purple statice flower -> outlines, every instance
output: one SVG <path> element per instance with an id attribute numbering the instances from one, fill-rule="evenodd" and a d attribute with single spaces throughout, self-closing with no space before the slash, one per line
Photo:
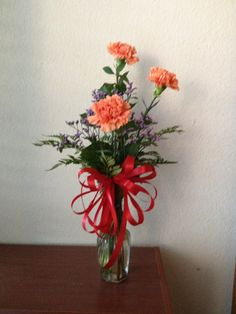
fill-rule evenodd
<path id="1" fill-rule="evenodd" d="M 146 122 L 151 123 L 152 123 L 152 118 L 147 114 L 145 115 L 142 111 L 141 113 L 140 116 L 141 114 L 141 119 Z"/>
<path id="2" fill-rule="evenodd" d="M 154 142 L 156 142 L 160 140 L 160 137 L 158 136 L 157 135 L 153 128 L 149 127 L 146 128 L 146 129 L 141 132 L 140 136 L 143 137 L 144 140 L 148 140 Z"/>
<path id="3" fill-rule="evenodd" d="M 98 89 L 96 89 L 92 91 L 92 102 L 97 102 L 102 99 L 106 97 L 107 95 L 107 94 L 100 90 Z"/>
<path id="4" fill-rule="evenodd" d="M 60 133 L 60 142 L 58 142 L 57 146 L 57 150 L 60 152 L 62 152 L 64 148 L 66 143 L 67 143 L 68 139 L 68 136 L 62 133 Z"/>
<path id="5" fill-rule="evenodd" d="M 129 137 L 128 142 L 131 143 L 135 143 L 141 141 L 139 140 L 146 141 L 156 142 L 160 140 L 159 135 L 158 137 L 154 128 L 155 123 L 153 123 L 152 119 L 149 115 L 145 115 L 142 111 L 138 117 L 132 116 L 131 118 L 134 122 L 138 128 L 138 131 L 136 128 L 132 128 L 132 126 L 129 130 L 125 130 L 129 133 Z"/>
<path id="6" fill-rule="evenodd" d="M 81 131 L 77 130 L 76 134 L 75 135 L 76 138 L 80 138 L 80 137 L 82 133 Z"/>
<path id="7" fill-rule="evenodd" d="M 141 118 L 137 119 L 134 119 L 136 125 L 143 129 L 146 127 L 145 124 L 144 120 Z"/>
<path id="8" fill-rule="evenodd" d="M 125 92 L 120 92 L 116 89 L 114 89 L 113 92 L 113 94 L 115 94 L 121 97 L 123 97 L 124 93 Z"/>
<path id="9" fill-rule="evenodd" d="M 135 119 L 134 117 L 133 119 L 137 126 L 139 126 L 141 128 L 145 129 L 149 127 L 153 122 L 152 123 L 152 118 L 148 115 L 146 115 L 142 112 L 141 111 L 140 117 Z"/>
<path id="10" fill-rule="evenodd" d="M 87 116 L 91 116 L 95 114 L 94 113 L 92 109 L 88 109 L 86 110 Z"/>
<path id="11" fill-rule="evenodd" d="M 130 98 L 135 90 L 138 88 L 134 87 L 133 86 L 133 82 L 129 82 L 127 85 L 126 92 L 125 90 L 124 95 L 128 98 Z"/>
<path id="12" fill-rule="evenodd" d="M 112 92 L 110 93 L 115 94 L 116 94 L 120 96 L 121 97 L 125 97 L 127 99 L 131 97 L 133 92 L 137 89 L 134 86 L 133 88 L 133 83 L 131 83 L 131 82 L 126 85 L 126 90 L 123 92 L 118 91 L 116 88 L 113 88 Z M 92 91 L 92 102 L 97 102 L 102 99 L 104 99 L 108 94 L 98 89 L 96 89 Z"/>
<path id="13" fill-rule="evenodd" d="M 94 113 L 91 109 L 87 109 L 86 111 L 87 117 L 86 117 L 80 119 L 80 123 L 82 128 L 86 128 L 86 131 L 89 125 L 88 119 L 86 118 L 89 116 L 95 115 L 94 114 Z"/>
<path id="14" fill-rule="evenodd" d="M 75 134 L 73 135 L 69 135 L 62 133 L 59 134 L 59 140 L 55 145 L 58 151 L 62 153 L 65 148 L 80 148 L 80 150 L 83 146 L 83 143 L 81 138 L 82 132 L 77 129 Z M 71 125 L 73 126 L 70 122 L 69 125 Z"/>
<path id="15" fill-rule="evenodd" d="M 132 93 L 137 89 L 133 87 L 133 83 L 128 83 L 126 86 L 126 90 L 122 92 L 120 92 L 116 89 L 113 89 L 112 93 L 115 94 L 116 94 L 125 99 L 126 100 L 128 100 L 132 95 Z"/>
<path id="16" fill-rule="evenodd" d="M 87 121 L 87 117 L 83 118 L 82 118 L 80 122 L 82 127 L 82 129 L 84 129 L 83 126 L 87 128 L 86 129 L 88 128 L 89 124 L 88 119 Z"/>
<path id="17" fill-rule="evenodd" d="M 160 141 L 160 136 L 159 136 L 156 134 L 154 134 L 153 137 L 153 141 L 157 142 Z"/>

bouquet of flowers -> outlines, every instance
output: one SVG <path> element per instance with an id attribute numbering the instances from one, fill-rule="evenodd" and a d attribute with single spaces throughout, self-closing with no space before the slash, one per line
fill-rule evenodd
<path id="1" fill-rule="evenodd" d="M 143 210 L 151 210 L 154 206 L 154 202 L 157 193 L 154 187 L 154 193 L 150 193 L 146 186 L 152 178 L 156 176 L 155 165 L 174 163 L 163 158 L 157 150 L 158 142 L 170 133 L 181 132 L 179 126 L 173 126 L 158 130 L 157 122 L 152 119 L 151 112 L 158 104 L 162 93 L 168 87 L 175 90 L 179 89 L 176 75 L 158 67 L 152 67 L 148 76 L 148 80 L 155 84 L 152 98 L 148 105 L 143 99 L 142 103 L 143 109 L 140 114 L 135 114 L 134 109 L 138 103 L 137 90 L 133 83 L 129 81 L 127 67 L 139 61 L 135 48 L 125 43 L 116 42 L 108 44 L 108 52 L 115 58 L 114 67 L 107 66 L 103 67 L 105 73 L 114 78 L 113 82 L 105 83 L 99 88 L 92 91 L 92 105 L 74 121 L 65 122 L 74 130 L 72 134 L 61 133 L 50 136 L 34 144 L 38 146 L 48 145 L 54 147 L 61 153 L 68 148 L 74 152 L 61 159 L 51 169 L 55 168 L 61 165 L 77 164 L 81 166 L 79 173 L 79 179 L 81 186 L 80 192 L 72 201 L 72 208 L 76 202 L 81 201 L 81 210 L 75 212 L 83 215 L 82 225 L 85 230 L 97 234 L 101 245 L 101 239 L 105 240 L 110 250 L 105 256 L 100 252 L 100 264 L 104 272 L 109 272 L 105 279 L 111 276 L 112 267 L 117 263 L 122 264 L 127 257 L 122 257 L 121 255 L 126 237 L 126 228 L 127 222 L 133 225 L 141 224 L 144 219 Z M 121 269 L 117 268 L 119 273 L 118 281 L 122 277 L 126 267 L 121 265 Z M 145 199 L 146 208 L 142 208 L 138 199 L 142 195 Z M 87 205 L 85 200 L 88 195 L 90 198 Z M 107 239 L 112 238 L 112 246 Z"/>

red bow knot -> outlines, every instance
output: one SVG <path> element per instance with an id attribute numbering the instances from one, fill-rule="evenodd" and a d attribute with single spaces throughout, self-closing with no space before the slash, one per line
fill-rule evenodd
<path id="1" fill-rule="evenodd" d="M 80 194 L 75 197 L 71 203 L 71 208 L 78 199 L 82 200 L 83 211 L 73 211 L 77 214 L 83 215 L 82 226 L 87 232 L 96 233 L 99 237 L 99 232 L 114 235 L 118 232 L 118 220 L 115 205 L 115 184 L 119 186 L 123 192 L 124 200 L 124 208 L 120 227 L 116 245 L 109 261 L 105 266 L 105 268 L 110 268 L 116 260 L 119 254 L 125 235 L 127 221 L 133 226 L 143 223 L 144 220 L 143 210 L 135 198 L 136 194 L 143 193 L 148 199 L 148 206 L 144 211 L 150 211 L 154 206 L 154 202 L 157 195 L 157 191 L 154 186 L 152 186 L 155 192 L 153 197 L 144 187 L 138 184 L 150 184 L 148 180 L 155 178 L 156 174 L 155 168 L 151 165 L 143 165 L 135 168 L 135 160 L 133 156 L 127 156 L 122 165 L 122 172 L 112 178 L 109 178 L 92 168 L 85 168 L 79 171 L 78 176 L 81 187 Z M 84 200 L 84 196 L 93 192 L 95 195 L 88 205 L 85 205 Z M 136 220 L 129 207 L 129 202 L 134 207 L 138 218 Z M 87 175 L 85 181 L 81 180 L 82 173 Z M 91 229 L 89 232 L 86 225 L 90 225 Z"/>

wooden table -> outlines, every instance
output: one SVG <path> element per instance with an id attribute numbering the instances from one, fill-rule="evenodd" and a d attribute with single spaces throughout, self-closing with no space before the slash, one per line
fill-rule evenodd
<path id="1" fill-rule="evenodd" d="M 127 280 L 119 284 L 107 283 L 101 280 L 97 263 L 96 248 L 79 246 L 53 246 L 19 245 L 0 245 L 0 314 L 88 314 L 100 313 L 107 314 L 169 314 L 173 313 L 171 308 L 169 296 L 164 274 L 159 248 L 131 248 L 131 263 L 129 276 Z"/>

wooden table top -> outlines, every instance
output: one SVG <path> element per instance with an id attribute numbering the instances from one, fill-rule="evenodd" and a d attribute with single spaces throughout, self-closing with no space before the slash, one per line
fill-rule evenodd
<path id="1" fill-rule="evenodd" d="M 85 246 L 54 246 L 32 245 L 9 245 L 1 244 L 0 249 L 0 314 L 88 314 L 101 313 L 112 314 L 116 313 L 125 314 L 172 314 L 172 311 L 159 248 L 131 248 L 131 257 L 129 278 L 120 284 L 106 283 L 101 279 L 97 262 L 96 248 Z"/>

